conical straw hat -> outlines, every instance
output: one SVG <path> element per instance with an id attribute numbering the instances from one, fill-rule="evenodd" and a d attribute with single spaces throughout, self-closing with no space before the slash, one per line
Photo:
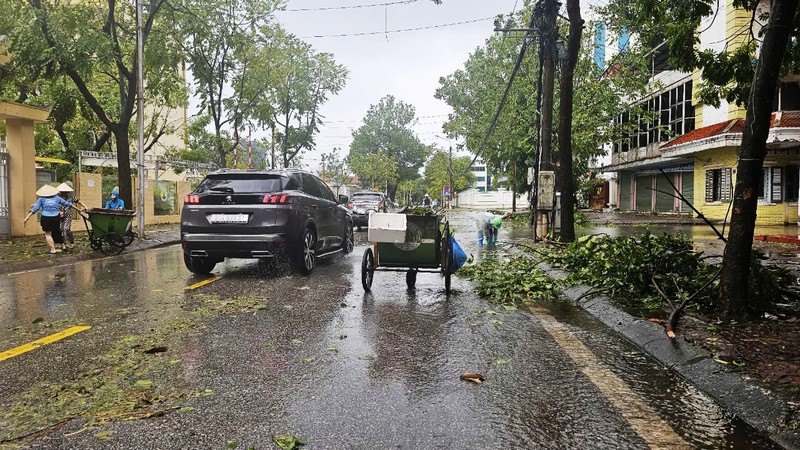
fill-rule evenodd
<path id="1" fill-rule="evenodd" d="M 44 197 L 49 197 L 54 196 L 59 194 L 59 190 L 51 185 L 47 184 L 43 185 L 40 189 L 36 191 L 37 196 Z"/>
<path id="2" fill-rule="evenodd" d="M 61 183 L 56 189 L 60 192 L 74 192 L 74 189 L 71 187 L 65 182 L 66 183 Z"/>

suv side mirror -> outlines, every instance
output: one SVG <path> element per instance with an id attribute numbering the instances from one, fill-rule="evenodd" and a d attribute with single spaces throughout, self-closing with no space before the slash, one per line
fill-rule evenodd
<path id="1" fill-rule="evenodd" d="M 341 204 L 347 204 L 349 200 L 349 197 L 345 195 L 341 194 L 338 197 L 338 203 Z"/>

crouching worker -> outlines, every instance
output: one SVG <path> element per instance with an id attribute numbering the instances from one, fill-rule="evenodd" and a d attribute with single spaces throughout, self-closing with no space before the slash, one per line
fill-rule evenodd
<path id="1" fill-rule="evenodd" d="M 495 215 L 489 212 L 485 212 L 477 221 L 478 229 L 478 243 L 480 247 L 482 247 L 485 239 L 487 246 L 494 246 L 496 245 L 498 233 L 504 219 L 511 217 L 510 213 L 502 216 L 500 215 Z"/>

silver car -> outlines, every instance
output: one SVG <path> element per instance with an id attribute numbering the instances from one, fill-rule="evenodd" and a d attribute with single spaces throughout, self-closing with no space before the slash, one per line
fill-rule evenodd
<path id="1" fill-rule="evenodd" d="M 340 195 L 337 199 L 327 185 L 315 176 L 305 171 L 290 169 L 268 170 L 249 170 L 223 169 L 208 175 L 193 192 L 185 196 L 181 216 L 181 239 L 186 267 L 193 273 L 206 274 L 212 271 L 217 263 L 227 258 L 256 258 L 268 261 L 287 259 L 295 269 L 304 274 L 312 273 L 317 258 L 339 252 L 350 253 L 354 245 L 352 219 L 346 207 L 348 197 Z"/>
<path id="2" fill-rule="evenodd" d="M 369 215 L 375 212 L 389 212 L 389 199 L 383 193 L 377 192 L 360 192 L 352 195 L 348 206 L 351 212 L 353 223 L 359 231 L 363 225 L 368 226 Z"/>

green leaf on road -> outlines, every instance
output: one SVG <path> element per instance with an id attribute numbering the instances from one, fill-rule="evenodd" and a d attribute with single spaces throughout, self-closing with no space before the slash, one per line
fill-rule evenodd
<path id="1" fill-rule="evenodd" d="M 368 361 L 373 361 L 376 359 L 375 356 L 371 355 L 361 355 L 363 356 L 359 356 L 358 359 Z"/>
<path id="2" fill-rule="evenodd" d="M 42 317 L 37 317 L 31 322 L 34 324 L 36 324 L 44 321 L 44 318 Z"/>
<path id="3" fill-rule="evenodd" d="M 281 449 L 286 450 L 293 450 L 305 445 L 305 443 L 296 436 L 291 435 L 289 436 L 273 436 L 273 440 Z"/>
<path id="4" fill-rule="evenodd" d="M 144 379 L 142 380 L 138 380 L 134 383 L 138 387 L 151 387 L 153 383 L 151 380 L 148 380 Z"/>
<path id="5" fill-rule="evenodd" d="M 181 412 L 189 412 L 194 411 L 195 408 L 190 406 L 185 406 L 180 408 L 176 411 Z"/>
<path id="6" fill-rule="evenodd" d="M 305 357 L 307 358 L 303 358 L 299 361 L 302 363 L 310 363 L 315 361 L 315 358 L 313 357 Z"/>
<path id="7" fill-rule="evenodd" d="M 296 339 L 292 339 L 291 343 L 294 344 L 302 344 L 303 342 L 303 340 L 298 338 L 294 338 Z"/>
<path id="8" fill-rule="evenodd" d="M 209 397 L 214 395 L 214 391 L 211 389 L 206 389 L 200 394 L 205 397 Z"/>
<path id="9" fill-rule="evenodd" d="M 507 360 L 503 359 L 498 359 L 497 361 L 496 359 L 496 364 L 500 365 L 507 364 Z"/>
<path id="10" fill-rule="evenodd" d="M 495 324 L 496 325 L 504 324 L 502 320 L 493 319 L 492 321 L 491 319 L 491 323 Z"/>
<path id="11" fill-rule="evenodd" d="M 270 350 L 274 349 L 275 347 L 276 346 L 272 343 L 269 343 L 265 344 L 265 349 Z"/>
<path id="12" fill-rule="evenodd" d="M 111 438 L 115 432 L 114 430 L 103 430 L 105 431 L 101 431 L 94 434 L 95 438 L 96 438 L 101 441 L 106 441 L 110 439 L 112 439 Z"/>
<path id="13" fill-rule="evenodd" d="M 226 448 L 229 449 L 235 449 L 239 447 L 239 443 L 235 441 L 230 441 L 226 444 Z"/>
<path id="14" fill-rule="evenodd" d="M 338 353 L 339 351 L 340 350 L 336 347 L 326 347 L 324 350 L 335 353 Z"/>

